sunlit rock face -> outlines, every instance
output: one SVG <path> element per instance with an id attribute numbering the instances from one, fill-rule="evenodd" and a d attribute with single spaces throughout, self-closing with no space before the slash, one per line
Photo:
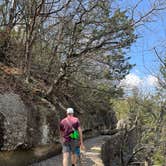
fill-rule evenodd
<path id="1" fill-rule="evenodd" d="M 26 141 L 27 135 L 26 131 L 27 129 L 27 109 L 26 109 L 24 104 L 18 95 L 11 93 L 8 94 L 6 94 L 0 95 L 0 115 L 1 119 L 0 126 L 1 129 L 0 136 L 1 150 L 9 150 L 16 149 L 18 145 L 19 146 L 25 143 L 27 140 Z"/>
<path id="2" fill-rule="evenodd" d="M 42 129 L 42 144 L 47 144 L 48 142 L 48 140 L 49 138 L 48 139 L 49 129 L 47 124 L 43 124 Z"/>
<path id="3" fill-rule="evenodd" d="M 132 155 L 134 151 L 135 146 L 136 146 L 138 141 L 138 137 L 136 128 L 133 128 L 133 129 L 126 131 L 125 129 L 123 130 L 119 130 L 119 132 L 118 132 L 110 137 L 110 138 L 106 140 L 106 142 L 102 145 L 102 149 L 101 154 L 103 162 L 105 166 L 113 166 L 128 165 L 129 162 Z"/>

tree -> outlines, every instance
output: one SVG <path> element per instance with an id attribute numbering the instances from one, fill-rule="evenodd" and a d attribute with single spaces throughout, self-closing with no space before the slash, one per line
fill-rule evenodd
<path id="1" fill-rule="evenodd" d="M 157 94 L 155 95 L 148 96 L 141 94 L 140 94 L 138 90 L 137 93 L 135 93 L 131 96 L 119 101 L 113 101 L 114 109 L 117 113 L 120 113 L 120 117 L 125 120 L 130 124 L 129 130 L 135 127 L 136 131 L 135 135 L 136 135 L 135 141 L 137 142 L 133 150 L 133 155 L 130 155 L 133 157 L 127 162 L 143 162 L 148 159 L 151 163 L 160 165 L 165 163 L 165 148 L 161 148 L 165 145 L 165 121 L 166 115 L 164 109 L 165 111 L 165 106 L 163 106 L 161 101 Z M 129 145 L 125 145 L 125 147 L 128 146 Z M 124 153 L 125 155 L 125 150 Z"/>
<path id="2" fill-rule="evenodd" d="M 105 5 L 109 3 L 105 1 L 94 1 L 94 3 L 84 4 L 84 1 L 80 1 L 80 3 L 71 5 L 72 9 L 70 8 L 65 10 L 69 10 L 68 15 L 62 17 L 64 23 L 60 28 L 64 31 L 61 35 L 61 43 L 57 46 L 59 50 L 57 57 L 64 60 L 59 63 L 62 63 L 61 68 L 61 75 L 69 78 L 74 76 L 72 73 L 82 76 L 89 77 L 97 79 L 102 77 L 101 72 L 104 73 L 105 71 L 105 78 L 114 80 L 115 79 L 119 80 L 123 78 L 132 66 L 127 63 L 128 58 L 125 58 L 122 49 L 130 46 L 135 39 L 134 30 L 131 25 L 132 25 L 132 20 L 128 19 L 124 12 L 117 10 L 111 13 L 113 17 L 110 17 L 110 10 L 109 5 Z M 55 80 L 48 93 L 52 92 L 53 87 L 57 86 L 57 75 Z M 96 13 L 100 13 L 99 17 L 95 17 Z M 97 68 L 101 68 L 98 70 L 100 71 L 98 74 Z M 65 50 L 65 54 L 62 50 L 61 49 Z M 102 69 L 103 68 L 106 70 L 102 71 Z M 73 12 L 73 6 L 75 7 Z"/>

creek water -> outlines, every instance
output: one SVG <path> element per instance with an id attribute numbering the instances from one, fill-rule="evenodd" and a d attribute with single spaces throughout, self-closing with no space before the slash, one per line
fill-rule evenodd
<path id="1" fill-rule="evenodd" d="M 26 150 L 8 151 L 1 151 L 0 154 L 0 166 L 27 166 L 31 164 L 48 158 L 49 157 L 59 154 L 61 150 L 61 148 L 60 144 L 55 144 L 53 145 L 43 146 L 31 149 L 32 150 Z"/>

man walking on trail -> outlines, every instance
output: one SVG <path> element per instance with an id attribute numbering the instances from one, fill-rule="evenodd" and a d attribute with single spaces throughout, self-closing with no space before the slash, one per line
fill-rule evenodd
<path id="1" fill-rule="evenodd" d="M 81 126 L 78 118 L 74 117 L 74 112 L 73 108 L 67 108 L 66 112 L 67 114 L 67 116 L 63 119 L 61 120 L 60 125 L 60 137 L 62 145 L 63 157 L 63 166 L 68 166 L 69 160 L 69 156 L 71 152 L 71 158 L 72 166 L 76 166 L 77 160 L 80 154 L 80 148 L 84 149 L 83 139 Z"/>

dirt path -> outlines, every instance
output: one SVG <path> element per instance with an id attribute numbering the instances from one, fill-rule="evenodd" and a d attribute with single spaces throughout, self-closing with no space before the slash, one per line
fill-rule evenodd
<path id="1" fill-rule="evenodd" d="M 86 147 L 86 151 L 82 152 L 81 158 L 82 164 L 82 166 L 103 166 L 103 164 L 100 156 L 101 148 L 102 145 L 104 141 L 104 138 L 107 136 L 100 136 L 98 137 L 89 139 L 84 142 Z M 56 156 L 41 162 L 31 165 L 32 166 L 62 166 L 62 154 L 57 156 Z"/>

